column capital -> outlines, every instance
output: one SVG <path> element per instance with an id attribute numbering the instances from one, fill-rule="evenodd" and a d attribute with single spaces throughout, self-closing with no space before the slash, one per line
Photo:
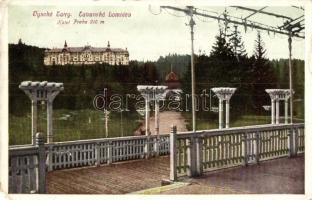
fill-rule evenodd
<path id="1" fill-rule="evenodd" d="M 217 87 L 210 89 L 216 94 L 219 99 L 223 100 L 227 100 L 229 101 L 234 93 L 235 93 L 236 89 L 237 88 L 223 87 Z"/>
<path id="2" fill-rule="evenodd" d="M 165 92 L 167 88 L 167 86 L 162 86 L 144 85 L 139 85 L 138 84 L 137 89 L 145 99 L 148 98 L 150 100 L 160 100 Z"/>
<path id="3" fill-rule="evenodd" d="M 266 89 L 265 91 L 268 93 L 272 101 L 273 100 L 285 100 L 285 101 L 289 99 L 291 94 L 290 90 L 288 89 Z M 294 91 L 292 89 L 292 91 L 294 95 Z"/>

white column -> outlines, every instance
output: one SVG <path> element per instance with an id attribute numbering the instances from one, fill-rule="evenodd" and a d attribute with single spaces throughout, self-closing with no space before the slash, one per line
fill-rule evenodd
<path id="1" fill-rule="evenodd" d="M 104 111 L 105 115 L 105 137 L 108 138 L 108 111 L 106 110 Z"/>
<path id="2" fill-rule="evenodd" d="M 149 98 L 148 95 L 145 99 L 146 103 L 145 101 L 145 113 L 146 111 L 145 118 L 145 127 L 146 133 L 144 134 L 149 135 L 150 135 L 150 128 L 149 124 L 150 112 L 149 114 L 150 107 L 149 102 Z"/>
<path id="3" fill-rule="evenodd" d="M 226 100 L 226 117 L 225 115 L 226 119 L 226 128 L 229 128 L 229 116 L 230 112 L 229 111 L 230 109 L 229 104 L 229 100 Z"/>
<path id="4" fill-rule="evenodd" d="M 49 100 L 48 98 L 47 103 L 47 143 L 52 143 L 53 141 L 53 117 L 52 119 L 53 111 L 53 105 L 52 100 Z"/>
<path id="5" fill-rule="evenodd" d="M 279 101 L 277 98 L 276 103 L 276 124 L 279 124 Z"/>
<path id="6" fill-rule="evenodd" d="M 36 138 L 37 128 L 37 100 L 32 100 L 31 103 L 32 120 L 32 137 L 31 141 L 32 145 L 35 145 L 36 144 L 36 140 L 35 136 Z M 35 98 L 34 96 L 33 98 Z"/>
<path id="7" fill-rule="evenodd" d="M 284 115 L 285 113 L 285 124 L 288 124 L 288 99 L 285 99 L 285 108 L 284 111 L 285 109 Z"/>
<path id="8" fill-rule="evenodd" d="M 222 129 L 223 127 L 223 101 L 220 97 L 219 99 L 219 129 Z"/>
<path id="9" fill-rule="evenodd" d="M 273 99 L 271 99 L 271 124 L 275 124 L 275 100 Z"/>
<path id="10" fill-rule="evenodd" d="M 160 143 L 159 145 L 160 140 L 159 133 L 159 100 L 157 99 L 155 99 L 155 133 L 156 137 L 157 137 L 155 142 L 154 145 L 154 150 L 156 155 L 158 156 L 159 154 L 159 149 Z"/>
<path id="11" fill-rule="evenodd" d="M 159 100 L 156 99 L 155 102 L 155 136 L 156 134 L 158 139 L 159 135 Z"/>

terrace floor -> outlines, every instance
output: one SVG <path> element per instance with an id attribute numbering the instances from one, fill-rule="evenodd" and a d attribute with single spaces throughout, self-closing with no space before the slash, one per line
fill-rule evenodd
<path id="1" fill-rule="evenodd" d="M 263 162 L 258 165 L 250 165 L 246 167 L 238 167 L 206 173 L 202 176 L 198 178 L 191 178 L 183 177 L 178 181 L 189 183 L 188 185 L 183 185 L 164 190 L 156 190 L 149 194 L 225 194 L 268 193 L 275 194 L 273 193 L 304 194 L 304 156 L 302 155 L 295 158 L 284 158 Z M 161 186 L 161 180 L 169 178 L 169 156 L 161 156 L 161 157 L 144 160 L 139 160 L 113 164 L 109 166 L 92 167 L 53 171 L 48 173 L 47 178 L 47 191 L 51 194 L 125 194 L 157 187 Z"/>

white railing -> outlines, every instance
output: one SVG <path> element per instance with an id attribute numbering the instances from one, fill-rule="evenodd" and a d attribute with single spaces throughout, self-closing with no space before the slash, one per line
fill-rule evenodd
<path id="1" fill-rule="evenodd" d="M 178 175 L 198 176 L 204 171 L 208 171 L 240 165 L 245 165 L 253 163 L 258 163 L 263 160 L 272 159 L 285 156 L 294 156 L 298 153 L 304 152 L 304 124 L 292 124 L 284 125 L 264 125 L 212 130 L 192 132 L 186 132 L 177 134 L 175 125 L 172 129 L 170 136 L 170 179 L 175 181 Z"/>
<path id="2" fill-rule="evenodd" d="M 42 134 L 36 134 L 36 146 L 12 147 L 9 148 L 9 193 L 45 193 L 45 164 L 46 160 L 44 142 Z"/>
<path id="3" fill-rule="evenodd" d="M 152 156 L 169 154 L 169 135 L 160 135 L 159 138 L 156 136 L 137 136 L 114 138 L 108 138 L 62 142 L 57 142 L 50 144 L 46 144 L 48 159 L 47 161 L 49 170 L 69 168 L 105 164 L 110 164 L 116 162 L 137 159 L 146 158 Z"/>
<path id="4" fill-rule="evenodd" d="M 177 176 L 185 174 L 192 176 L 199 175 L 204 171 L 214 170 L 239 165 L 246 165 L 252 163 L 257 163 L 260 161 L 285 156 L 293 156 L 304 151 L 304 124 L 291 124 L 287 125 L 264 125 L 212 130 L 192 132 L 186 132 L 177 134 L 176 127 L 173 127 L 170 135 L 150 136 L 138 136 L 115 138 L 108 138 L 62 142 L 58 142 L 44 145 L 42 136 L 38 133 L 36 146 L 28 146 L 10 147 L 9 154 L 9 193 L 45 193 L 45 171 L 47 167 L 50 170 L 70 168 L 86 166 L 98 166 L 102 164 L 110 164 L 116 162 L 145 158 L 153 156 L 170 154 L 170 180 L 176 180 Z"/>

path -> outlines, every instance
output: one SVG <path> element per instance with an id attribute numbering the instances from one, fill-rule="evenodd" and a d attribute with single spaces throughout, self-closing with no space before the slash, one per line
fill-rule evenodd
<path id="1" fill-rule="evenodd" d="M 177 127 L 177 131 L 179 132 L 183 132 L 187 131 L 185 119 L 180 112 L 168 111 L 164 111 L 159 113 L 159 130 L 160 134 L 166 134 L 170 133 L 170 131 L 172 124 L 176 125 Z M 150 120 L 150 130 L 152 135 L 154 135 L 155 131 L 155 119 L 153 115 L 151 115 Z M 145 130 L 145 121 L 140 128 L 140 129 Z M 138 133 L 135 134 L 138 135 Z"/>

